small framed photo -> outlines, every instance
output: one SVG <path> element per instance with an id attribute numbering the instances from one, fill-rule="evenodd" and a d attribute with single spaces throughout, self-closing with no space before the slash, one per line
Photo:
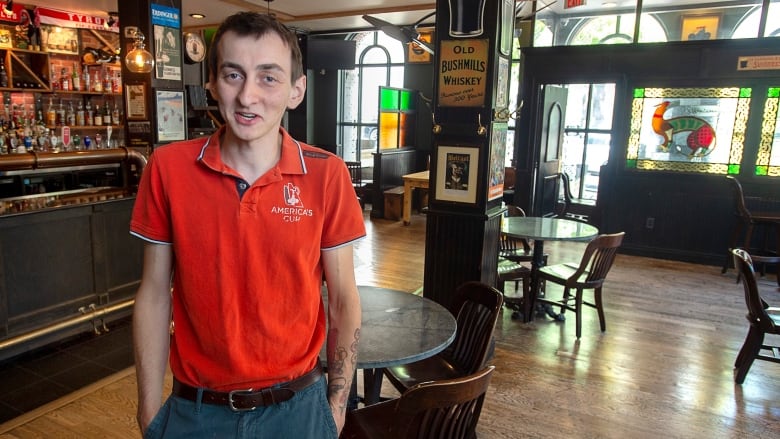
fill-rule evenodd
<path id="1" fill-rule="evenodd" d="M 158 143 L 185 139 L 185 119 L 184 96 L 183 91 L 178 91 L 156 90 L 157 138 Z"/>
<path id="2" fill-rule="evenodd" d="M 137 84 L 125 84 L 125 91 L 124 96 L 126 104 L 126 118 L 129 120 L 146 120 L 148 116 L 146 100 L 146 86 L 142 82 Z"/>
<path id="3" fill-rule="evenodd" d="M 693 16 L 682 16 L 681 39 L 682 41 L 705 40 L 710 40 L 718 38 L 717 37 L 720 19 L 720 15 L 697 15 Z"/>
<path id="4" fill-rule="evenodd" d="M 477 200 L 479 152 L 479 147 L 453 146 L 438 145 L 437 159 L 435 200 L 470 204 L 476 204 Z"/>

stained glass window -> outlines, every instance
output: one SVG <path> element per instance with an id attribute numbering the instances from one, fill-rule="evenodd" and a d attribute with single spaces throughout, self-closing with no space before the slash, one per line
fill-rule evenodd
<path id="1" fill-rule="evenodd" d="M 761 138 L 756 165 L 755 174 L 761 176 L 780 176 L 780 115 L 778 111 L 778 107 L 780 102 L 780 87 L 769 87 L 764 109 L 762 125 Z"/>
<path id="2" fill-rule="evenodd" d="M 655 170 L 720 174 L 739 174 L 744 150 L 744 142 L 752 90 L 748 88 L 729 87 L 725 88 L 638 88 L 634 90 L 626 167 L 643 170 Z"/>
<path id="3" fill-rule="evenodd" d="M 389 87 L 379 87 L 379 129 L 378 138 L 380 150 L 414 146 L 416 101 L 416 92 L 412 90 Z"/>

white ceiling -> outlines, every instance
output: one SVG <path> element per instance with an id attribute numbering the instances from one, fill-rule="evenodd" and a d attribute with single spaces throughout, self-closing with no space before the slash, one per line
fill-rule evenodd
<path id="1" fill-rule="evenodd" d="M 361 18 L 365 13 L 398 25 L 408 25 L 416 22 L 435 10 L 435 0 L 273 0 L 269 2 L 262 0 L 182 0 L 183 7 L 182 13 L 183 27 L 189 29 L 215 27 L 227 16 L 243 10 L 252 10 L 262 12 L 270 11 L 291 27 L 308 32 L 322 32 L 332 30 L 366 29 L 371 26 Z M 29 0 L 24 3 L 83 13 L 98 16 L 107 16 L 108 11 L 117 11 L 117 2 L 126 0 Z M 571 13 L 591 12 L 608 8 L 606 4 L 613 3 L 620 7 L 630 7 L 636 4 L 636 0 L 587 0 L 585 6 L 566 10 L 562 7 L 566 0 L 536 0 L 541 5 L 553 3 L 546 11 L 564 15 Z M 737 2 L 728 0 L 644 0 L 644 6 L 707 4 L 762 3 L 758 0 Z M 522 15 L 529 13 L 532 1 L 520 1 L 516 3 L 524 3 Z M 191 18 L 189 14 L 197 12 L 206 15 L 206 19 L 198 20 Z M 166 0 L 156 0 L 160 4 L 165 4 Z M 434 19 L 429 19 L 425 23 L 431 23 Z"/>

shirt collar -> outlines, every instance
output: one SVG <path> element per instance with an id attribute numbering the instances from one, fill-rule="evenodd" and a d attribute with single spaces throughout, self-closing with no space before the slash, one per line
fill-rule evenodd
<path id="1" fill-rule="evenodd" d="M 273 169 L 277 170 L 283 174 L 296 174 L 301 175 L 307 173 L 306 165 L 303 156 L 303 151 L 299 142 L 291 137 L 285 129 L 280 127 L 279 129 L 282 136 L 282 148 L 280 160 Z M 230 173 L 230 169 L 226 166 L 222 160 L 220 152 L 220 138 L 227 128 L 223 126 L 213 134 L 206 138 L 197 160 L 203 163 L 210 168 L 218 172 L 225 173 Z"/>

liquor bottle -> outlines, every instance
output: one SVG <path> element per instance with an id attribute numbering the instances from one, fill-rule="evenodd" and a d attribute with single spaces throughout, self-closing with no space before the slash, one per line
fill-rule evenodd
<path id="1" fill-rule="evenodd" d="M 121 79 L 121 75 L 119 71 L 118 70 L 115 74 L 113 82 L 113 93 L 121 93 L 122 86 Z"/>
<path id="2" fill-rule="evenodd" d="M 56 125 L 56 111 L 53 102 L 53 98 L 50 96 L 49 104 L 46 115 L 46 125 L 52 127 Z"/>
<path id="3" fill-rule="evenodd" d="M 110 69 L 105 69 L 104 71 L 103 84 L 103 91 L 107 93 L 111 93 L 113 89 L 111 76 L 110 73 Z"/>
<path id="4" fill-rule="evenodd" d="M 51 82 L 52 90 L 56 91 L 60 89 L 60 80 L 56 78 L 56 73 L 55 66 L 53 63 L 50 70 L 51 74 Z"/>
<path id="5" fill-rule="evenodd" d="M 94 123 L 94 118 L 93 111 L 91 107 L 91 102 L 89 99 L 86 103 L 86 105 L 85 110 L 86 108 L 85 117 L 85 125 L 88 126 L 92 126 Z"/>
<path id="6" fill-rule="evenodd" d="M 118 105 L 115 101 L 114 106 L 114 108 L 112 114 L 112 124 L 115 125 L 120 125 L 121 122 L 120 118 L 120 114 Z"/>
<path id="7" fill-rule="evenodd" d="M 86 91 L 92 91 L 91 86 L 91 80 L 88 67 L 85 63 L 83 70 L 82 77 L 83 75 L 83 90 Z"/>
<path id="8" fill-rule="evenodd" d="M 62 100 L 60 100 L 59 107 L 57 110 L 57 118 L 56 125 L 61 126 L 65 124 L 65 111 Z"/>
<path id="9" fill-rule="evenodd" d="M 78 104 L 76 114 L 76 125 L 79 126 L 84 126 L 85 124 L 85 114 L 83 105 L 81 101 L 79 101 Z"/>
<path id="10" fill-rule="evenodd" d="M 103 124 L 106 125 L 112 125 L 112 112 L 108 102 L 107 101 L 103 103 L 105 104 L 104 105 Z"/>
<path id="11" fill-rule="evenodd" d="M 100 108 L 100 104 L 97 104 L 96 106 L 93 123 L 94 126 L 101 126 L 103 121 L 102 113 Z"/>
<path id="12" fill-rule="evenodd" d="M 78 75 L 77 64 L 73 62 L 73 66 L 71 74 L 71 81 L 72 89 L 75 91 L 81 91 L 81 81 L 79 73 Z"/>
<path id="13" fill-rule="evenodd" d="M 8 75 L 6 70 L 4 60 L 0 65 L 0 87 L 8 87 Z"/>
<path id="14" fill-rule="evenodd" d="M 70 78 L 65 68 L 62 68 L 61 72 L 60 89 L 63 91 L 69 91 L 70 89 Z"/>
<path id="15" fill-rule="evenodd" d="M 102 84 L 99 74 L 99 72 L 95 72 L 93 79 L 92 78 L 93 90 L 95 92 L 101 92 L 103 91 Z"/>
<path id="16" fill-rule="evenodd" d="M 66 113 L 66 122 L 68 126 L 74 126 L 76 117 L 74 109 L 72 103 L 72 101 L 69 101 Z"/>

